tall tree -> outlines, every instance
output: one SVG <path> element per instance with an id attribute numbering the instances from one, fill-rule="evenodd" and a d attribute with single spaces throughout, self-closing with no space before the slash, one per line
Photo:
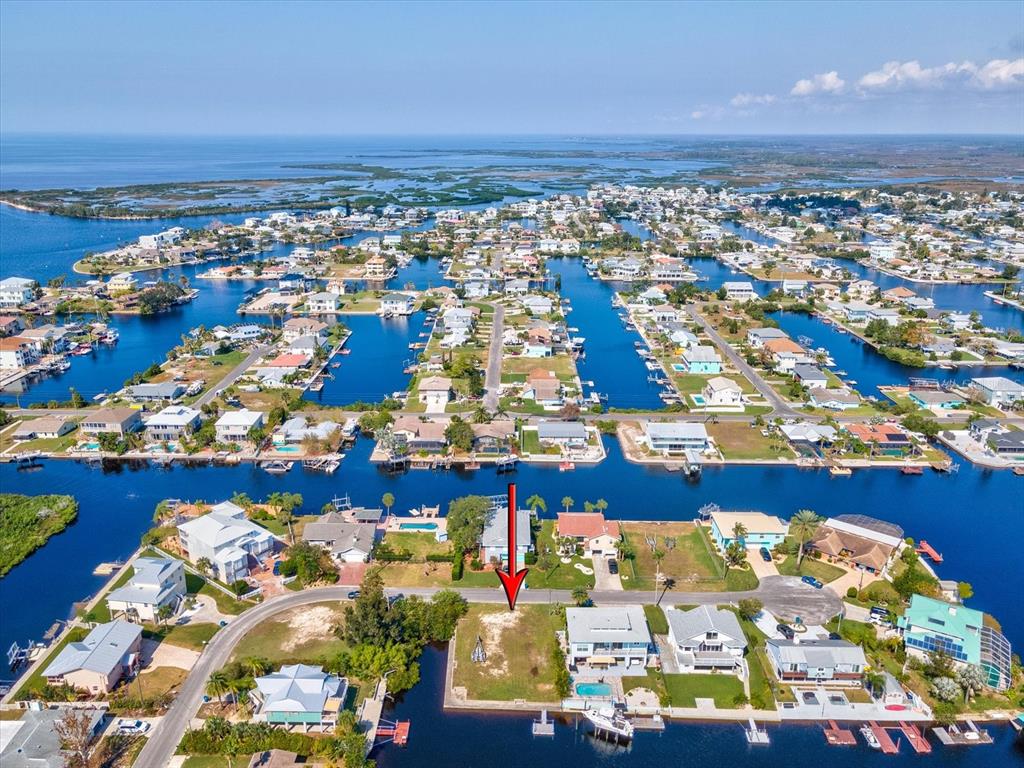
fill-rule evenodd
<path id="1" fill-rule="evenodd" d="M 797 540 L 799 544 L 797 566 L 802 562 L 806 543 L 813 538 L 823 520 L 814 510 L 803 509 L 797 512 L 790 521 L 789 531 Z"/>

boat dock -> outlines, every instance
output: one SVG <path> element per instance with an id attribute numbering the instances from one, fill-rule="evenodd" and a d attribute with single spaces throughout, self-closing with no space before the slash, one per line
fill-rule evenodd
<path id="1" fill-rule="evenodd" d="M 666 726 L 663 718 L 659 715 L 655 715 L 650 717 L 635 717 L 630 721 L 635 730 L 660 732 L 665 730 Z"/>
<path id="2" fill-rule="evenodd" d="M 827 743 L 833 745 L 851 746 L 856 744 L 856 738 L 851 730 L 840 728 L 836 721 L 833 720 L 828 722 L 828 727 L 824 732 Z"/>
<path id="3" fill-rule="evenodd" d="M 532 726 L 532 733 L 535 737 L 539 735 L 546 736 L 554 736 L 554 722 L 548 719 L 548 713 L 546 709 L 542 709 L 540 720 L 533 721 Z"/>
<path id="4" fill-rule="evenodd" d="M 769 737 L 766 729 L 759 729 L 753 717 L 749 717 L 749 726 L 745 729 L 745 733 L 748 744 L 755 745 L 770 745 Z"/>
<path id="5" fill-rule="evenodd" d="M 871 721 L 868 725 L 875 737 L 879 741 L 881 751 L 885 754 L 898 754 L 898 748 L 884 727 L 880 726 L 877 722 Z"/>
<path id="6" fill-rule="evenodd" d="M 403 747 L 408 741 L 411 721 L 390 721 L 382 718 L 384 702 L 387 696 L 386 675 L 376 685 L 372 696 L 365 699 L 359 709 L 357 716 L 359 725 L 364 728 L 365 750 L 367 756 L 376 745 L 391 742 Z"/>
<path id="7" fill-rule="evenodd" d="M 927 556 L 935 563 L 940 564 L 943 562 L 943 556 L 934 549 L 929 543 L 924 540 L 920 540 L 915 548 L 917 553 Z"/>
<path id="8" fill-rule="evenodd" d="M 916 725 L 905 722 L 900 722 L 899 727 L 916 753 L 922 754 L 928 754 L 932 752 L 932 747 L 930 743 Z"/>
<path id="9" fill-rule="evenodd" d="M 967 720 L 963 729 L 955 724 L 945 727 L 936 727 L 932 730 L 941 743 L 946 746 L 971 746 L 981 744 L 990 744 L 994 742 L 988 731 L 978 729 L 972 721 Z"/>

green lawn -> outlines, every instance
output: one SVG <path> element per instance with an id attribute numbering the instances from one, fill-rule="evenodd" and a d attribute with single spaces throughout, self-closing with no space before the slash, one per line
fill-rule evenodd
<path id="1" fill-rule="evenodd" d="M 764 437 L 759 429 L 746 422 L 723 422 L 707 424 L 707 430 L 725 459 L 738 460 L 767 460 L 793 458 L 793 453 L 784 438 L 778 437 Z"/>
<path id="2" fill-rule="evenodd" d="M 726 569 L 723 561 L 713 550 L 704 531 L 692 523 L 677 522 L 655 523 L 623 522 L 621 526 L 626 540 L 634 546 L 635 556 L 632 560 L 624 562 L 620 568 L 624 589 L 653 589 L 656 567 L 652 551 L 647 542 L 648 537 L 656 539 L 658 548 L 666 553 L 660 564 L 662 574 L 674 580 L 674 589 L 682 591 L 741 591 L 756 588 L 758 581 L 756 575 L 748 569 Z M 675 546 L 669 547 L 665 539 L 673 541 Z"/>
<path id="3" fill-rule="evenodd" d="M 556 667 L 552 654 L 556 631 L 564 628 L 563 619 L 547 605 L 520 605 L 515 612 L 510 612 L 503 606 L 473 604 L 459 624 L 454 651 L 457 664 L 452 684 L 466 688 L 469 699 L 510 701 L 516 699 L 535 701 L 554 701 L 558 698 L 554 684 Z M 483 641 L 487 657 L 483 663 L 473 663 L 471 656 L 479 636 Z"/>
<path id="4" fill-rule="evenodd" d="M 5 493 L 0 495 L 0 578 L 38 548 L 43 546 L 50 537 L 61 532 L 77 518 L 78 506 L 73 496 L 64 495 L 51 495 L 29 496 Z"/>
<path id="5" fill-rule="evenodd" d="M 186 589 L 189 594 L 200 594 L 211 597 L 215 602 L 219 612 L 230 615 L 239 615 L 252 605 L 235 599 L 227 595 L 201 577 L 186 571 Z"/>
<path id="6" fill-rule="evenodd" d="M 743 684 L 736 676 L 723 674 L 664 674 L 664 681 L 672 706 L 681 707 L 696 707 L 696 698 L 713 698 L 718 708 L 734 708 L 734 698 L 744 693 Z"/>
<path id="7" fill-rule="evenodd" d="M 438 542 L 432 532 L 389 532 L 385 534 L 385 541 L 396 552 L 404 550 L 412 553 L 414 562 L 423 562 L 427 555 L 447 554 L 451 552 L 451 545 L 447 542 Z"/>
<path id="8" fill-rule="evenodd" d="M 667 618 L 663 610 L 660 606 L 650 605 L 644 605 L 644 612 L 651 633 L 657 635 L 663 635 L 667 634 L 669 630 Z"/>
<path id="9" fill-rule="evenodd" d="M 105 596 L 97 604 L 85 617 L 90 621 L 94 621 L 100 623 L 106 623 L 111 620 L 111 616 Z M 122 586 L 130 580 L 134 573 L 133 567 L 124 567 L 107 589 L 108 592 Z"/>
<path id="10" fill-rule="evenodd" d="M 736 614 L 745 635 L 748 645 L 746 659 L 750 675 L 749 685 L 751 704 L 757 709 L 774 709 L 774 703 L 772 675 L 769 661 L 765 653 L 764 646 L 766 636 L 752 621 L 742 618 L 734 607 L 728 606 L 718 606 Z"/>
<path id="11" fill-rule="evenodd" d="M 220 628 L 218 624 L 206 622 L 192 624 L 172 625 L 144 630 L 145 637 L 178 646 L 198 651 L 202 651 L 206 643 L 210 641 Z"/>
<path id="12" fill-rule="evenodd" d="M 239 756 L 234 759 L 233 763 L 229 763 L 228 758 L 221 755 L 193 755 L 188 757 L 182 765 L 182 768 L 231 768 L 232 765 L 236 766 L 240 766 L 247 763 L 250 756 Z"/>
<path id="13" fill-rule="evenodd" d="M 791 576 L 811 576 L 818 579 L 824 583 L 829 583 L 839 578 L 845 574 L 844 570 L 838 567 L 809 556 L 804 557 L 798 569 L 796 562 L 797 555 L 788 555 L 778 566 L 779 574 Z"/>
<path id="14" fill-rule="evenodd" d="M 546 447 L 542 446 L 539 440 L 537 428 L 529 429 L 524 428 L 520 432 L 520 442 L 522 451 L 526 453 L 541 455 L 559 455 L 561 451 L 557 446 Z"/>

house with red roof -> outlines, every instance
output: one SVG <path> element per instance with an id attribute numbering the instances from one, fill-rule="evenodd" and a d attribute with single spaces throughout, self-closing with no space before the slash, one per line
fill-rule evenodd
<path id="1" fill-rule="evenodd" d="M 620 540 L 619 525 L 614 522 L 606 521 L 603 514 L 599 512 L 591 513 L 568 512 L 558 514 L 556 525 L 556 535 L 561 538 L 570 538 L 582 545 L 585 552 L 591 556 L 617 557 L 616 545 Z"/>

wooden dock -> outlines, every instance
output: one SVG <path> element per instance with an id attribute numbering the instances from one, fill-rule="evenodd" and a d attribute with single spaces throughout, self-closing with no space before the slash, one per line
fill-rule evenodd
<path id="1" fill-rule="evenodd" d="M 945 727 L 933 727 L 933 732 L 942 744 L 946 746 L 971 746 L 981 744 L 990 744 L 994 742 L 988 731 L 978 729 L 973 722 L 968 720 L 964 729 L 955 724 Z"/>
<path id="2" fill-rule="evenodd" d="M 840 728 L 836 721 L 833 720 L 828 722 L 828 727 L 824 731 L 825 737 L 828 744 L 840 746 L 851 746 L 856 744 L 856 738 L 851 730 Z"/>
<path id="3" fill-rule="evenodd" d="M 939 553 L 925 540 L 918 541 L 916 548 L 916 552 L 930 558 L 934 563 L 941 564 L 943 561 L 943 556 Z"/>
<path id="4" fill-rule="evenodd" d="M 904 722 L 900 722 L 899 727 L 916 753 L 922 754 L 928 754 L 932 752 L 932 747 L 930 743 L 916 725 Z"/>
<path id="5" fill-rule="evenodd" d="M 877 722 L 871 721 L 868 724 L 872 732 L 875 736 L 881 746 L 881 751 L 885 754 L 897 754 L 899 750 L 897 746 L 889 735 L 886 729 L 879 725 Z"/>

